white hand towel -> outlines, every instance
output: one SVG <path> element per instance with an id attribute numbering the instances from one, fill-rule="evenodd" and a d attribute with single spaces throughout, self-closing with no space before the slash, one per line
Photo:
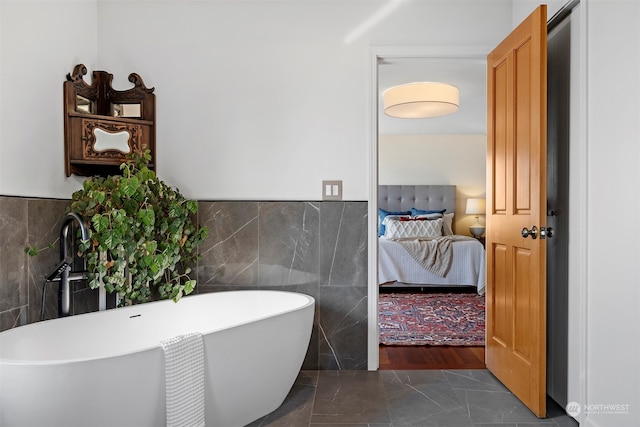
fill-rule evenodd
<path id="1" fill-rule="evenodd" d="M 166 405 L 166 415 L 167 427 L 205 427 L 204 394 L 204 355 L 202 334 L 192 333 L 161 341 L 165 357 Z"/>

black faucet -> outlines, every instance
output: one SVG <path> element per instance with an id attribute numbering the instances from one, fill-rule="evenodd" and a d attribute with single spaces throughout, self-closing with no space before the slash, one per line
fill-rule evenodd
<path id="1" fill-rule="evenodd" d="M 71 266 L 73 259 L 73 254 L 68 254 L 68 240 L 74 221 L 80 231 L 82 240 L 88 240 L 88 231 L 80 215 L 72 212 L 67 214 L 62 225 L 60 235 L 60 256 L 61 262 L 52 275 L 60 277 L 58 311 L 59 318 L 69 316 L 70 312 L 71 298 L 71 281 L 86 279 L 86 264 L 81 272 L 71 272 Z"/>

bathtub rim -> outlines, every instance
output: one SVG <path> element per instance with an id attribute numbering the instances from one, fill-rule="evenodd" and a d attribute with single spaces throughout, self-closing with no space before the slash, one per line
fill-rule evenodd
<path id="1" fill-rule="evenodd" d="M 301 292 L 278 290 L 246 289 L 244 290 L 229 290 L 205 293 L 185 296 L 183 298 L 192 298 L 208 296 L 217 294 L 242 293 L 249 293 L 292 294 L 307 299 L 305 303 L 292 309 L 290 308 L 275 314 L 253 317 L 248 320 L 236 323 L 231 326 L 209 329 L 205 331 L 193 331 L 200 333 L 203 337 L 209 334 L 221 331 L 234 329 L 242 326 L 269 318 L 282 316 L 297 311 L 306 309 L 310 306 L 315 305 L 315 297 Z M 31 359 L 16 359 L 0 357 L 0 371 L 3 366 L 48 366 L 63 365 L 73 363 L 81 363 L 104 359 L 122 357 L 135 353 L 153 350 L 162 348 L 160 341 L 157 344 L 138 347 L 131 351 L 105 354 L 93 357 L 37 360 Z M 63 320 L 76 318 L 80 316 L 93 316 L 104 315 L 108 313 L 112 310 L 119 310 L 134 311 L 138 308 L 151 305 L 172 303 L 179 304 L 180 300 L 176 303 L 171 300 L 158 300 L 139 305 L 127 306 L 104 311 L 91 312 L 63 318 L 50 319 L 43 322 L 36 322 L 10 329 L 6 331 L 0 332 L 0 344 L 2 341 L 2 336 L 6 333 L 16 333 L 15 331 L 25 327 L 41 325 L 45 322 L 49 322 L 57 320 Z"/>

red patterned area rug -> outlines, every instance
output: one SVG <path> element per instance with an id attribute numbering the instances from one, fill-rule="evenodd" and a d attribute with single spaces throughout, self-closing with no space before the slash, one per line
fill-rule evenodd
<path id="1" fill-rule="evenodd" d="M 396 293 L 385 294 L 381 293 L 379 297 L 379 311 L 380 343 L 387 345 L 440 345 L 463 346 L 480 346 L 485 344 L 485 295 L 471 294 L 442 293 L 426 294 Z"/>

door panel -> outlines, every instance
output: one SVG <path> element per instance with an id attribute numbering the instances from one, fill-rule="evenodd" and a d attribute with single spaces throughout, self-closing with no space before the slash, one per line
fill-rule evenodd
<path id="1" fill-rule="evenodd" d="M 531 262 L 531 252 L 523 248 L 515 248 L 515 274 L 514 317 L 515 330 L 513 350 L 523 362 L 530 364 L 531 351 L 530 350 L 531 338 L 529 333 L 530 321 L 530 309 L 531 303 L 529 293 L 525 286 L 530 276 Z"/>
<path id="2" fill-rule="evenodd" d="M 515 92 L 513 100 L 515 104 L 515 167 L 515 184 L 514 188 L 516 200 L 515 213 L 529 215 L 531 207 L 530 172 L 531 146 L 532 142 L 530 138 L 531 130 L 529 102 L 531 98 L 531 39 L 526 39 L 521 46 L 514 48 L 513 55 L 515 82 Z"/>
<path id="3" fill-rule="evenodd" d="M 540 239 L 539 232 L 546 219 L 546 6 L 541 6 L 488 55 L 487 85 L 488 105 L 487 183 L 487 226 L 486 231 L 487 265 L 487 329 L 486 362 L 488 369 L 539 417 L 546 416 L 546 245 L 546 240 Z M 521 229 L 538 229 L 536 238 L 521 236 Z"/>
<path id="4" fill-rule="evenodd" d="M 494 298 L 486 302 L 493 307 L 487 310 L 487 322 L 494 325 L 491 338 L 493 342 L 500 346 L 505 348 L 511 344 L 511 324 L 508 320 L 507 312 L 510 312 L 510 302 L 508 301 L 509 293 L 507 290 L 507 248 L 502 245 L 496 244 L 493 248 L 495 287 Z"/>
<path id="5" fill-rule="evenodd" d="M 496 136 L 493 142 L 493 155 L 489 157 L 489 161 L 493 164 L 494 171 L 492 184 L 494 196 L 492 202 L 494 214 L 505 214 L 507 207 L 507 160 L 508 154 L 507 150 L 506 137 L 509 131 L 509 115 L 510 111 L 507 109 L 509 92 L 508 87 L 509 78 L 508 65 L 508 61 L 504 60 L 495 65 L 491 71 L 494 75 L 491 81 L 495 83 L 493 94 L 495 98 L 495 106 L 494 113 L 493 130 Z"/>

